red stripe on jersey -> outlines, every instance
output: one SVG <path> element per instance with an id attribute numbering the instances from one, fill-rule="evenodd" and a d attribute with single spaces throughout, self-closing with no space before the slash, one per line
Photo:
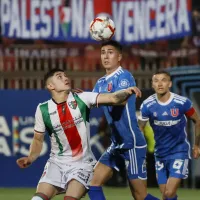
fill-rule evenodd
<path id="1" fill-rule="evenodd" d="M 192 116 L 195 112 L 195 109 L 193 107 L 189 109 L 189 110 L 184 114 L 188 117 Z"/>
<path id="2" fill-rule="evenodd" d="M 57 107 L 59 115 L 60 121 L 61 124 L 67 138 L 67 139 L 72 151 L 72 157 L 76 156 L 80 154 L 82 154 L 83 150 L 81 140 L 81 138 L 79 134 L 77 129 L 70 111 L 66 103 L 62 104 L 58 104 Z"/>

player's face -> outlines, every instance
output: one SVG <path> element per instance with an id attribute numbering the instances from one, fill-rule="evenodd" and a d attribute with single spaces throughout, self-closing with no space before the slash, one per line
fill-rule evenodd
<path id="1" fill-rule="evenodd" d="M 106 45 L 101 48 L 101 61 L 104 68 L 108 70 L 112 70 L 112 69 L 114 70 L 119 67 L 122 56 L 116 48 L 111 45 Z"/>
<path id="2" fill-rule="evenodd" d="M 170 77 L 165 74 L 157 74 L 153 76 L 152 81 L 152 86 L 156 93 L 162 95 L 170 91 L 171 85 L 172 87 L 172 81 L 171 83 Z"/>
<path id="3" fill-rule="evenodd" d="M 47 84 L 48 89 L 53 90 L 57 92 L 68 91 L 72 88 L 71 87 L 70 81 L 66 74 L 63 72 L 56 72 L 49 80 Z"/>

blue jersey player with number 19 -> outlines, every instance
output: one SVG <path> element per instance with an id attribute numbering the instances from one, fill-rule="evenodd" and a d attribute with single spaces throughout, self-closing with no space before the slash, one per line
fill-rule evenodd
<path id="1" fill-rule="evenodd" d="M 190 145 L 187 138 L 186 127 L 187 119 L 186 117 L 190 118 L 195 124 L 195 142 L 193 150 L 193 156 L 196 160 L 200 155 L 200 119 L 193 107 L 192 102 L 188 98 L 178 95 L 169 91 L 172 85 L 171 78 L 169 72 L 161 71 L 154 74 L 152 80 L 152 86 L 156 92 L 149 97 L 142 103 L 141 108 L 141 114 L 139 117 L 139 125 L 141 130 L 143 130 L 147 121 L 149 121 L 152 128 L 153 128 L 155 141 L 155 155 L 157 179 L 159 186 L 161 192 L 164 200 L 177 200 L 177 190 L 180 184 L 181 180 L 187 178 L 188 172 L 188 162 L 190 158 Z"/>
<path id="2" fill-rule="evenodd" d="M 91 186 L 88 194 L 91 200 L 104 200 L 105 198 L 101 186 L 112 176 L 113 168 L 118 169 L 117 163 L 116 161 L 118 157 L 122 157 L 125 161 L 126 165 L 130 189 L 135 200 L 155 200 L 158 199 L 147 193 L 146 184 L 147 175 L 146 172 L 146 142 L 142 133 L 141 132 L 137 123 L 135 103 L 137 95 L 133 95 L 121 105 L 115 106 L 103 106 L 104 113 L 110 128 L 111 128 L 111 140 L 112 142 L 110 146 L 102 156 L 95 167 L 94 176 L 91 182 Z M 131 73 L 121 67 L 120 63 L 122 56 L 122 47 L 117 41 L 107 41 L 102 44 L 101 49 L 101 58 L 102 64 L 106 71 L 106 75 L 99 79 L 94 87 L 93 92 L 108 93 L 125 89 L 130 86 L 135 86 L 135 81 Z"/>

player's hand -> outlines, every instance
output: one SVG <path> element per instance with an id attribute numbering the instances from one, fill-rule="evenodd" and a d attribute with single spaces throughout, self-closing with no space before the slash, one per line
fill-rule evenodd
<path id="1" fill-rule="evenodd" d="M 127 91 L 130 93 L 128 94 L 133 94 L 133 93 L 137 96 L 135 97 L 140 97 L 141 99 L 142 94 L 140 89 L 135 86 L 134 87 L 130 87 L 126 89 L 130 91 Z"/>
<path id="2" fill-rule="evenodd" d="M 196 145 L 194 145 L 193 150 L 193 158 L 196 159 L 200 157 L 200 148 Z"/>
<path id="3" fill-rule="evenodd" d="M 73 90 L 72 88 L 72 92 L 76 93 L 80 93 L 84 92 L 84 91 L 78 88 L 74 88 Z"/>
<path id="4" fill-rule="evenodd" d="M 18 166 L 21 168 L 25 168 L 29 167 L 32 163 L 32 161 L 30 157 L 23 157 L 21 158 L 16 161 Z"/>

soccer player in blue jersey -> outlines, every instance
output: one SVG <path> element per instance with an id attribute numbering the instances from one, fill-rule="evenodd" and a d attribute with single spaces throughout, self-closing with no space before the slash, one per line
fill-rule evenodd
<path id="1" fill-rule="evenodd" d="M 118 169 L 117 162 L 116 163 L 117 157 L 122 157 L 125 161 L 127 169 L 129 184 L 132 195 L 137 200 L 151 200 L 158 199 L 147 193 L 146 184 L 147 175 L 146 170 L 146 142 L 142 133 L 139 128 L 137 121 L 135 104 L 136 96 L 132 95 L 123 105 L 113 106 L 103 106 L 104 113 L 111 130 L 111 140 L 112 142 L 110 146 L 102 156 L 95 167 L 94 176 L 91 182 L 91 186 L 88 194 L 91 200 L 105 200 L 105 198 L 101 186 L 111 178 L 113 172 L 113 168 Z M 106 75 L 98 80 L 93 90 L 94 92 L 107 93 L 125 89 L 131 86 L 136 86 L 135 81 L 131 73 L 120 66 L 120 62 L 122 58 L 122 47 L 118 42 L 110 40 L 103 43 L 101 47 L 101 58 L 102 64 L 106 71 Z"/>
<path id="2" fill-rule="evenodd" d="M 187 138 L 186 128 L 187 118 L 190 118 L 195 124 L 195 141 L 193 149 L 193 156 L 196 160 L 200 155 L 200 119 L 193 107 L 192 102 L 187 98 L 171 92 L 170 91 L 172 84 L 171 78 L 169 72 L 162 71 L 154 74 L 152 78 L 152 86 L 156 93 L 149 97 L 142 103 L 141 108 L 141 114 L 139 118 L 139 125 L 142 131 L 143 130 L 147 121 L 149 121 L 153 129 L 155 135 L 154 136 L 156 144 L 155 145 L 155 155 L 157 179 L 159 186 L 161 192 L 164 200 L 177 200 L 177 190 L 180 184 L 181 180 L 187 178 L 188 174 L 188 162 L 190 158 L 190 145 Z"/>

